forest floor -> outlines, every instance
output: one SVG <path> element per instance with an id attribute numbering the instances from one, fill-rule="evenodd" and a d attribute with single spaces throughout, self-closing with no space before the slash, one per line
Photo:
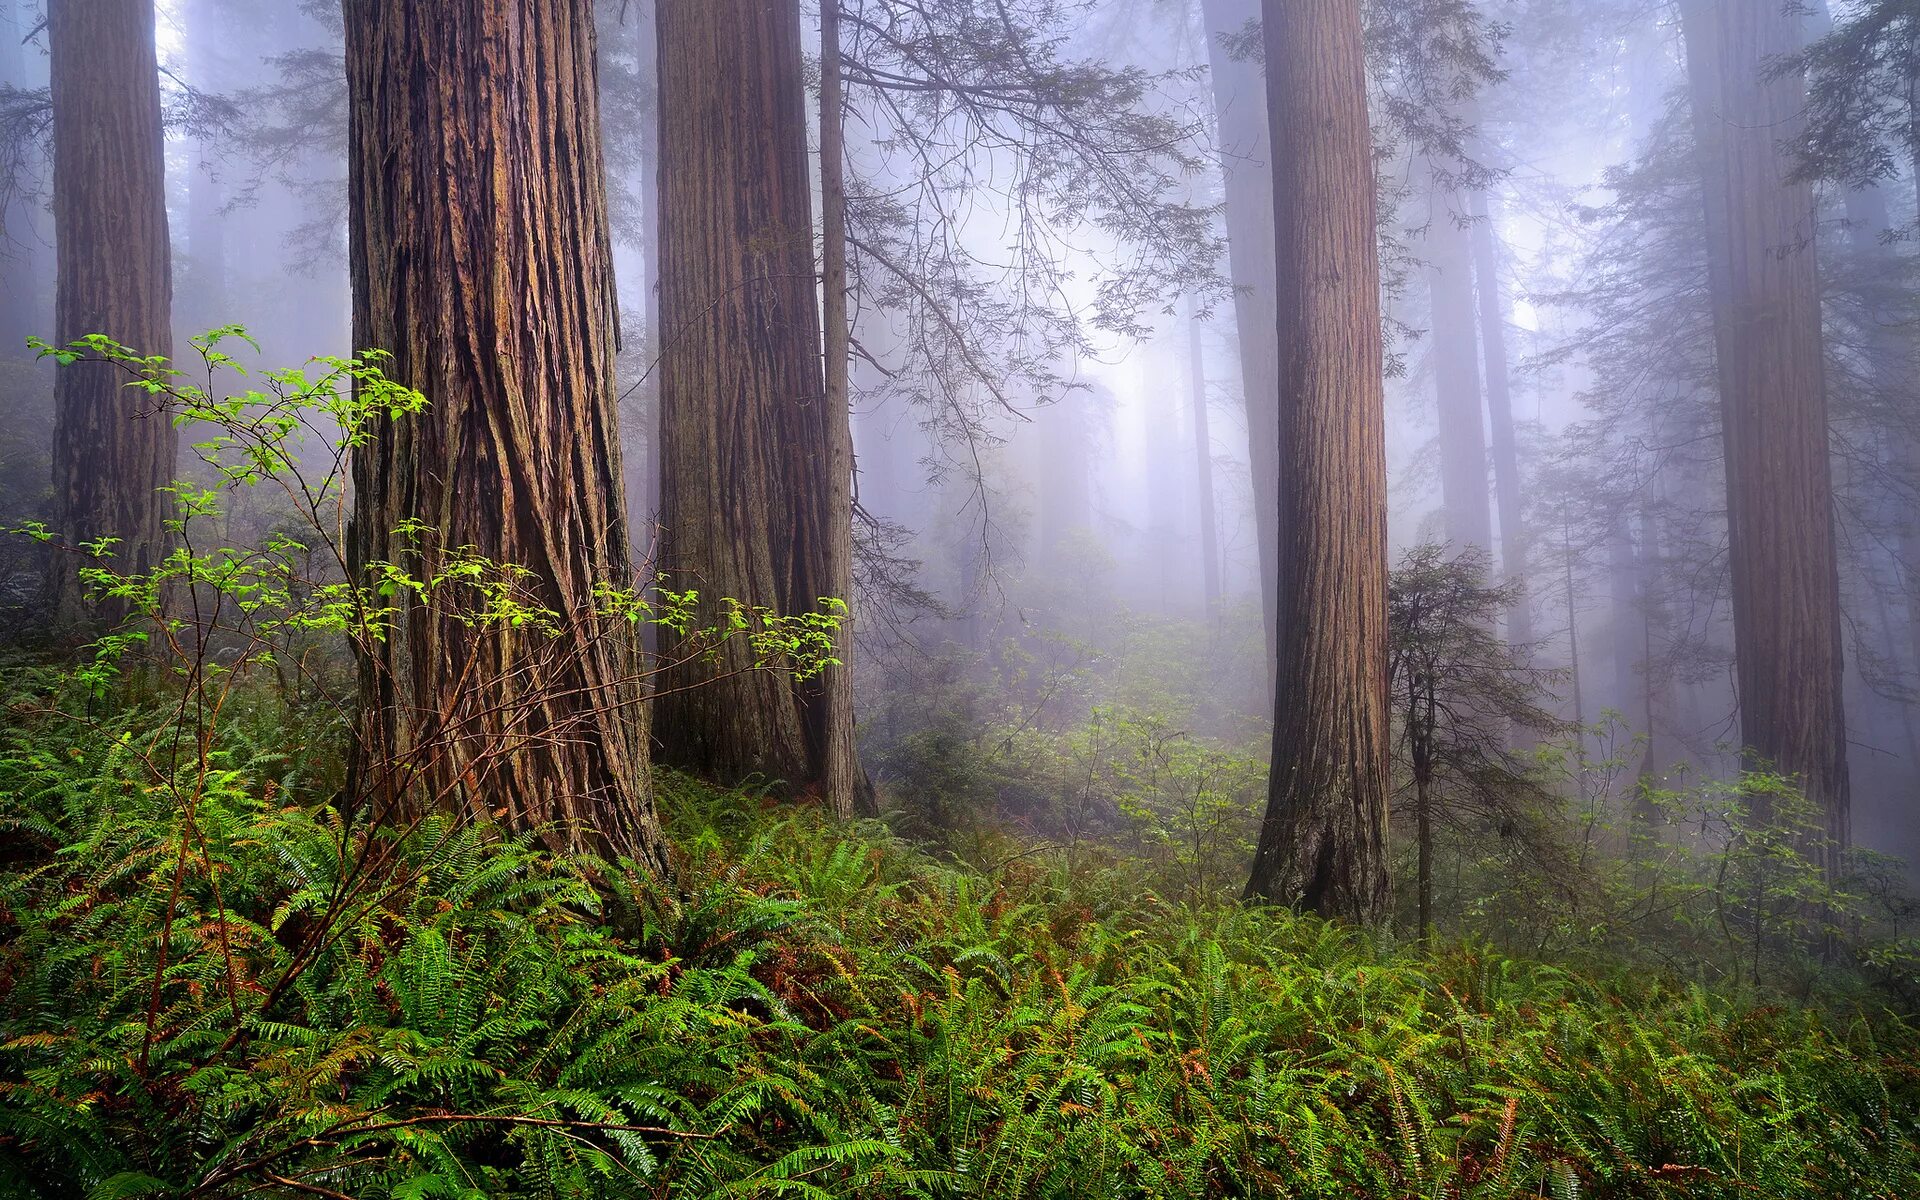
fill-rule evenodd
<path id="1" fill-rule="evenodd" d="M 187 821 L 161 788 L 138 786 L 125 740 L 24 719 L 11 723 L 0 764 L 9 851 L 0 873 L 0 1193 L 9 1196 L 839 1196 L 1912 1197 L 1920 1193 L 1920 1035 L 1885 1010 L 1744 1001 L 1643 970 L 1575 972 L 1473 945 L 1398 945 L 1274 909 L 1162 899 L 1138 872 L 1012 841 L 986 869 L 937 859 L 872 823 L 835 827 L 815 813 L 661 777 L 678 863 L 673 881 L 610 883 L 519 841 L 431 822 L 402 843 L 356 835 L 331 808 L 292 803 L 301 764 L 267 751 L 225 754 Z"/>

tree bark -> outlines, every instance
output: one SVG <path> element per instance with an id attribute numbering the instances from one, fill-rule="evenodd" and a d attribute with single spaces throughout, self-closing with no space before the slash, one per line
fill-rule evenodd
<path id="1" fill-rule="evenodd" d="M 63 344 L 90 334 L 104 334 L 144 355 L 171 355 L 171 272 L 153 5 L 147 0 L 53 0 L 47 11 L 55 150 L 53 200 L 57 261 L 55 340 Z M 173 480 L 178 438 L 168 418 L 146 412 L 118 366 L 78 361 L 56 369 L 53 451 L 53 528 L 72 546 L 106 536 L 119 538 L 111 566 L 122 572 L 144 572 L 165 558 L 172 542 L 165 523 L 172 512 L 170 498 L 159 491 Z M 70 561 L 60 561 L 53 572 L 52 595 L 58 620 L 69 624 L 87 616 L 83 587 Z M 96 614 L 109 621 L 121 614 L 108 605 Z"/>
<path id="2" fill-rule="evenodd" d="M 1359 0 L 1267 0 L 1264 10 L 1270 126 L 1302 132 L 1297 145 L 1274 165 L 1279 433 L 1278 696 L 1267 806 L 1247 893 L 1360 922 L 1378 920 L 1388 911 L 1389 887 L 1385 845 L 1389 786 L 1386 521 L 1382 360 L 1373 166 Z"/>
<path id="3" fill-rule="evenodd" d="M 1824 812 L 1829 838 L 1842 847 L 1849 837 L 1849 789 L 1842 696 L 1843 661 L 1812 189 L 1788 179 L 1790 164 L 1782 150 L 1802 129 L 1803 82 L 1792 76 L 1768 77 L 1769 65 L 1798 46 L 1797 18 L 1779 5 L 1745 0 L 1685 0 L 1682 16 L 1695 130 L 1703 178 L 1728 498 L 1738 701 L 1743 741 L 1751 756 L 1798 780 L 1812 803 Z"/>
<path id="4" fill-rule="evenodd" d="M 1275 329 L 1274 156 L 1268 116 L 1267 87 L 1261 61 L 1234 58 L 1222 41 L 1222 34 L 1238 34 L 1260 16 L 1260 0 L 1202 0 L 1211 81 L 1222 159 L 1229 273 L 1232 284 L 1242 386 L 1249 434 L 1251 476 L 1270 684 L 1273 678 L 1277 614 L 1279 470 L 1279 364 L 1272 335 Z"/>
<path id="5" fill-rule="evenodd" d="M 826 596 L 850 601 L 851 469 L 845 406 L 827 403 L 822 372 L 821 325 L 813 257 L 798 0 L 660 0 L 658 10 L 661 169 L 662 487 L 663 564 L 674 586 L 700 590 L 703 618 L 714 618 L 722 596 L 791 614 L 814 610 Z M 758 775 L 846 814 L 864 806 L 865 777 L 854 760 L 850 673 L 840 666 L 803 685 L 777 673 L 748 670 L 750 649 L 736 639 L 713 661 L 688 662 L 673 669 L 659 704 L 659 741 L 666 761 L 727 784 Z"/>
<path id="6" fill-rule="evenodd" d="M 823 544 L 828 595 L 854 602 L 851 522 L 855 465 L 851 423 L 851 320 L 848 301 L 847 210 L 839 0 L 822 0 L 820 105 L 822 210 L 822 298 L 825 412 L 828 453 L 822 486 L 826 494 L 828 532 Z M 858 760 L 851 676 L 854 646 L 850 624 L 838 630 L 836 679 L 819 699 L 823 743 L 820 754 L 824 791 L 836 813 L 876 815 L 877 797 Z"/>
<path id="7" fill-rule="evenodd" d="M 1511 395 L 1511 376 L 1506 341 L 1506 318 L 1498 274 L 1498 240 L 1492 201 L 1485 191 L 1475 191 L 1468 199 L 1473 219 L 1472 240 L 1484 382 L 1500 534 L 1501 563 L 1505 577 L 1523 585 L 1507 613 L 1507 639 L 1510 645 L 1527 646 L 1534 641 L 1531 604 L 1525 588 L 1529 575 L 1527 537 L 1524 520 L 1524 482 L 1520 471 Z"/>
<path id="8" fill-rule="evenodd" d="M 384 425 L 354 461 L 353 568 L 362 575 L 383 561 L 428 578 L 460 548 L 530 571 L 524 583 L 558 618 L 554 638 L 488 623 L 469 628 L 453 604 L 425 605 L 400 592 L 388 636 L 363 651 L 356 777 L 380 817 L 413 817 L 430 805 L 540 831 L 553 848 L 623 854 L 656 871 L 667 865 L 647 779 L 645 701 L 635 638 L 625 622 L 597 615 L 595 586 L 632 583 L 622 498 L 613 367 L 615 312 L 590 0 L 346 0 L 346 56 L 350 103 L 350 198 L 355 346 L 391 351 L 388 374 L 424 392 L 427 409 Z M 415 539 L 397 531 L 408 520 L 430 531 Z"/>

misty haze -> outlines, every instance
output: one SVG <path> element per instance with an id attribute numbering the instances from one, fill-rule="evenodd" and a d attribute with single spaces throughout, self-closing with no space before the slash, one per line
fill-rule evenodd
<path id="1" fill-rule="evenodd" d="M 1920 1194 L 1920 0 L 0 0 L 0 1198 L 978 1197 L 1879 1198 Z"/>

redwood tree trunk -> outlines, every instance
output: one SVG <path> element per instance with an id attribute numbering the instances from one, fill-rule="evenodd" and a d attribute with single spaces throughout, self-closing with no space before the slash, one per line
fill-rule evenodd
<path id="1" fill-rule="evenodd" d="M 1276 319 L 1274 281 L 1275 254 L 1273 192 L 1276 168 L 1268 118 L 1267 89 L 1261 62 L 1232 57 L 1221 35 L 1239 35 L 1260 13 L 1260 0 L 1201 0 L 1222 162 L 1230 280 L 1232 284 L 1242 386 L 1249 434 L 1251 473 L 1269 675 L 1271 679 L 1276 635 L 1279 456 L 1279 364 L 1273 338 Z"/>
<path id="2" fill-rule="evenodd" d="M 661 196 L 660 265 L 663 565 L 675 587 L 699 590 L 707 619 L 723 596 L 790 614 L 814 610 L 824 596 L 848 600 L 851 522 L 845 407 L 827 404 L 824 390 L 806 137 L 798 0 L 660 0 L 657 11 L 660 93 Z M 840 666 L 803 685 L 775 673 L 750 671 L 749 648 L 736 639 L 714 661 L 693 661 L 674 668 L 659 702 L 659 740 L 666 761 L 730 785 L 755 774 L 797 795 L 814 795 L 842 815 L 861 806 L 866 784 L 853 753 L 849 673 Z"/>
<path id="3" fill-rule="evenodd" d="M 172 354 L 170 253 L 152 0 L 52 0 L 47 11 L 55 149 L 53 201 L 57 255 L 55 339 L 62 344 L 89 334 L 104 334 L 146 356 Z M 165 556 L 171 541 L 165 526 L 172 504 L 159 489 L 172 482 L 178 439 L 168 418 L 147 414 L 122 371 L 110 364 L 79 362 L 56 369 L 53 451 L 53 527 L 73 546 L 104 536 L 120 538 L 112 565 L 123 572 L 145 571 Z M 53 573 L 53 598 L 61 621 L 84 617 L 83 588 L 70 563 L 62 562 Z"/>
<path id="4" fill-rule="evenodd" d="M 1811 185 L 1788 181 L 1790 164 L 1781 148 L 1794 142 L 1802 123 L 1804 84 L 1794 76 L 1769 76 L 1770 63 L 1798 47 L 1797 16 L 1762 0 L 1686 0 L 1682 8 L 1693 116 L 1703 176 L 1728 498 L 1738 699 L 1743 741 L 1752 755 L 1800 781 L 1809 799 L 1825 813 L 1828 834 L 1843 847 L 1849 835 L 1849 791 L 1842 698 L 1841 625 L 1815 242 L 1815 211 Z"/>
<path id="5" fill-rule="evenodd" d="M 1524 500 L 1511 396 L 1511 376 L 1506 341 L 1506 321 L 1498 275 L 1498 242 L 1494 210 L 1487 193 L 1479 190 L 1470 197 L 1470 211 L 1474 218 L 1472 241 L 1484 383 L 1500 533 L 1501 565 L 1504 576 L 1523 585 L 1507 613 L 1507 640 L 1511 645 L 1526 646 L 1534 641 L 1531 604 L 1524 586 L 1529 574 L 1524 512 Z"/>
<path id="6" fill-rule="evenodd" d="M 1266 0 L 1264 20 L 1271 127 L 1301 131 L 1296 146 L 1274 164 L 1280 482 L 1279 509 L 1277 705 L 1269 797 L 1247 893 L 1358 921 L 1384 917 L 1390 895 L 1385 842 L 1389 775 L 1386 520 L 1382 362 L 1372 146 L 1369 125 L 1359 0 Z"/>
<path id="7" fill-rule="evenodd" d="M 1476 349 L 1469 235 L 1447 209 L 1448 196 L 1435 196 L 1436 210 L 1426 237 L 1437 412 L 1440 467 L 1446 535 L 1454 553 L 1471 548 L 1490 553 L 1492 541 L 1488 491 L 1487 456 Z"/>
<path id="8" fill-rule="evenodd" d="M 468 629 L 449 605 L 424 606 L 401 593 L 389 635 L 361 659 L 362 728 L 355 773 L 382 815 L 412 816 L 431 804 L 543 831 L 552 846 L 626 854 L 653 870 L 666 866 L 646 773 L 646 717 L 634 637 L 624 622 L 596 616 L 595 585 L 632 583 L 622 503 L 613 369 L 614 303 L 590 0 L 346 0 L 346 55 L 350 100 L 350 190 L 355 346 L 390 350 L 389 375 L 424 392 L 429 407 L 384 427 L 354 462 L 353 565 L 397 562 L 418 578 L 439 570 L 457 547 L 526 569 L 533 598 L 558 613 L 556 637 L 490 625 Z M 394 532 L 415 519 L 430 532 L 416 539 Z"/>

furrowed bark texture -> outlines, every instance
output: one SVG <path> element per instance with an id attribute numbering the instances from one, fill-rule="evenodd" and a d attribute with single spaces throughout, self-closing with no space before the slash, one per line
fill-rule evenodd
<path id="1" fill-rule="evenodd" d="M 1267 0 L 1264 11 L 1271 125 L 1298 133 L 1292 148 L 1274 167 L 1280 476 L 1277 699 L 1269 798 L 1247 894 L 1359 921 L 1376 921 L 1388 911 L 1389 889 L 1385 845 L 1389 770 L 1384 416 L 1373 171 L 1359 0 Z"/>
<path id="2" fill-rule="evenodd" d="M 662 545 L 670 586 L 700 591 L 702 618 L 712 619 L 723 596 L 791 615 L 816 609 L 824 597 L 848 598 L 851 553 L 850 448 L 844 440 L 845 409 L 826 402 L 814 263 L 798 0 L 661 0 L 657 10 L 661 101 Z M 718 662 L 691 661 L 672 669 L 658 704 L 658 739 L 665 760 L 728 785 L 756 774 L 845 814 L 859 806 L 864 780 L 854 759 L 849 673 L 838 666 L 804 685 L 774 672 L 750 671 L 750 647 L 737 638 L 722 648 Z"/>
<path id="3" fill-rule="evenodd" d="M 1849 835 L 1849 787 L 1842 694 L 1843 660 L 1815 237 L 1815 208 L 1810 184 L 1789 182 L 1786 152 L 1801 128 L 1804 89 L 1798 77 L 1768 78 L 1769 65 L 1798 46 L 1798 17 L 1770 0 L 1686 0 L 1682 12 L 1694 120 L 1703 176 L 1727 483 L 1738 700 L 1743 742 L 1752 755 L 1800 781 L 1810 801 L 1824 812 L 1829 835 L 1844 847 Z"/>
<path id="4" fill-rule="evenodd" d="M 1267 88 L 1261 62 L 1233 56 L 1221 35 L 1240 35 L 1261 13 L 1260 0 L 1202 0 L 1211 82 L 1223 162 L 1225 217 L 1229 247 L 1229 275 L 1235 290 L 1234 308 L 1244 400 L 1246 407 L 1269 678 L 1273 673 L 1277 612 L 1276 592 L 1279 500 L 1278 420 L 1279 368 L 1273 337 L 1275 323 L 1273 194 L 1275 165 L 1268 115 Z"/>
<path id="5" fill-rule="evenodd" d="M 354 345 L 391 351 L 389 375 L 424 392 L 429 407 L 383 427 L 355 462 L 354 567 L 395 561 L 416 577 L 431 575 L 459 547 L 527 569 L 534 597 L 559 614 L 560 634 L 462 626 L 457 612 L 396 598 L 402 609 L 386 640 L 362 658 L 359 775 L 396 817 L 436 804 L 475 815 L 500 814 L 512 828 L 551 826 L 550 843 L 630 855 L 651 869 L 666 866 L 646 773 L 646 715 L 632 630 L 595 614 L 595 584 L 631 585 L 613 390 L 614 308 L 590 0 L 347 0 Z M 409 779 L 381 768 L 399 755 L 418 759 Z M 415 541 L 394 531 L 414 519 L 429 531 Z"/>
<path id="6" fill-rule="evenodd" d="M 150 0 L 52 0 L 47 12 L 55 147 L 53 204 L 57 257 L 55 340 L 63 344 L 89 334 L 104 334 L 146 356 L 172 354 L 170 258 L 153 6 Z M 53 527 L 73 546 L 107 535 L 120 538 L 111 565 L 124 572 L 145 571 L 167 555 L 171 540 L 164 525 L 173 508 L 161 489 L 173 480 L 177 433 L 166 416 L 147 415 L 144 394 L 126 389 L 127 374 L 110 364 L 78 362 L 56 369 L 53 451 Z M 53 601 L 63 624 L 85 617 L 84 590 L 71 561 L 60 561 L 52 578 Z M 97 614 L 111 621 L 118 610 Z"/>

